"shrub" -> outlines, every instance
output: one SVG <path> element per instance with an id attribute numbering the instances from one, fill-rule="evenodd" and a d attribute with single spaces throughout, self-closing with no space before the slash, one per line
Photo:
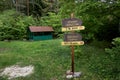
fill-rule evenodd
<path id="1" fill-rule="evenodd" d="M 120 61 L 119 63 L 120 57 L 120 53 L 119 55 L 120 49 L 120 38 L 117 38 L 113 39 L 113 43 L 112 41 L 113 47 L 111 48 L 107 48 L 106 47 L 105 52 L 99 51 L 96 49 L 96 53 L 93 53 L 90 57 L 89 62 L 90 60 L 89 68 L 91 71 L 97 74 L 101 77 L 102 80 L 119 80 L 120 78 Z"/>
<path id="2" fill-rule="evenodd" d="M 111 68 L 110 66 L 111 70 L 110 72 L 112 73 L 110 73 L 112 78 L 115 80 L 119 80 L 120 76 L 120 37 L 117 38 L 113 39 L 115 41 L 112 42 L 113 46 L 110 50 L 110 48 L 105 49 L 105 51 L 108 53 L 109 57 L 110 61 L 111 59 Z"/>
<path id="3" fill-rule="evenodd" d="M 27 28 L 32 25 L 36 25 L 40 23 L 36 23 L 38 22 L 31 16 L 26 16 L 22 14 L 16 13 L 16 11 L 12 10 L 7 10 L 5 11 L 2 13 L 1 12 L 0 19 L 1 19 L 0 22 L 0 40 L 15 40 L 27 38 Z"/>
<path id="4" fill-rule="evenodd" d="M 120 38 L 116 38 L 112 40 L 115 40 L 111 43 L 113 44 L 112 46 L 114 47 L 110 48 L 106 48 L 104 52 L 104 48 L 103 50 L 102 46 L 105 48 L 104 45 L 99 46 L 98 48 L 98 46 L 94 46 L 86 45 L 82 47 L 83 46 L 79 47 L 80 46 L 75 47 L 75 58 L 77 58 L 77 59 L 80 63 L 81 64 L 85 64 L 87 65 L 83 67 L 87 67 L 85 68 L 88 69 L 93 73 L 97 76 L 95 77 L 99 76 L 99 79 L 102 80 L 119 80 L 120 78 L 120 60 L 119 62 L 120 58 Z M 105 44 L 104 42 L 98 43 L 99 42 L 95 42 L 95 44 Z"/>
<path id="5" fill-rule="evenodd" d="M 50 12 L 49 11 L 48 16 L 46 16 L 42 17 L 40 21 L 41 25 L 45 26 L 49 26 L 53 27 L 54 31 L 54 35 L 57 37 L 60 37 L 62 33 L 61 32 L 61 25 L 62 27 L 61 22 L 61 15 Z"/>

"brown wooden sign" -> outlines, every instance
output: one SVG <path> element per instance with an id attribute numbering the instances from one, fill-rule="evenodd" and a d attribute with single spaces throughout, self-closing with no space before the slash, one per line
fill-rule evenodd
<path id="1" fill-rule="evenodd" d="M 65 27 L 70 27 L 77 26 L 81 26 L 82 22 L 80 19 L 74 18 L 70 18 L 62 20 L 62 26 Z"/>
<path id="2" fill-rule="evenodd" d="M 81 41 L 82 40 L 82 36 L 78 33 L 67 33 L 69 34 L 65 34 L 64 37 L 64 41 L 70 42 L 77 41 Z"/>

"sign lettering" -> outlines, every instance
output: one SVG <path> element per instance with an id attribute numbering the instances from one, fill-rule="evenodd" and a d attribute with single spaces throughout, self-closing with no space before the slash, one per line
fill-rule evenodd
<path id="1" fill-rule="evenodd" d="M 80 34 L 76 33 L 67 33 L 69 34 L 65 34 L 64 37 L 64 41 L 70 41 L 68 42 L 73 41 L 81 41 L 82 40 L 82 36 Z"/>
<path id="2" fill-rule="evenodd" d="M 71 31 L 80 30 L 84 30 L 86 28 L 83 26 L 76 26 L 72 27 L 62 27 L 62 31 L 64 32 L 65 31 Z"/>
<path id="3" fill-rule="evenodd" d="M 62 26 L 65 27 L 80 26 L 81 26 L 82 22 L 80 19 L 73 18 L 70 18 L 62 20 Z"/>
<path id="4" fill-rule="evenodd" d="M 75 41 L 71 42 L 63 42 L 60 44 L 65 45 L 84 45 L 84 41 Z"/>

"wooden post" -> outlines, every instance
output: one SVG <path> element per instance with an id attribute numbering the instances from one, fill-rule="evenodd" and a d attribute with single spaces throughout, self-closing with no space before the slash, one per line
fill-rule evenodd
<path id="1" fill-rule="evenodd" d="M 18 10 L 18 0 L 16 0 L 16 13 Z"/>
<path id="2" fill-rule="evenodd" d="M 71 67 L 72 71 L 71 69 L 73 76 L 74 74 L 74 45 L 71 45 L 71 53 L 72 51 L 71 58 L 72 62 L 71 63 Z M 74 13 L 71 13 L 71 18 L 73 18 L 74 17 Z M 74 33 L 74 31 L 71 32 Z"/>
<path id="3" fill-rule="evenodd" d="M 74 18 L 74 13 L 71 13 L 71 18 Z"/>
<path id="4" fill-rule="evenodd" d="M 62 20 L 62 24 L 63 26 L 62 31 L 70 31 L 70 33 L 64 35 L 64 42 L 62 42 L 62 45 L 70 45 L 71 51 L 71 70 L 66 72 L 67 76 L 66 77 L 67 79 L 71 79 L 74 80 L 74 78 L 80 77 L 81 73 L 82 72 L 75 72 L 74 61 L 74 45 L 83 45 L 84 43 L 85 42 L 80 40 L 82 40 L 82 36 L 80 36 L 80 34 L 74 32 L 77 30 L 84 30 L 84 26 L 81 26 L 82 22 L 80 19 L 78 19 L 74 18 L 74 13 L 71 13 L 71 14 L 70 18 Z"/>
<path id="5" fill-rule="evenodd" d="M 72 44 L 71 47 L 72 55 L 71 53 L 72 62 L 71 64 L 72 68 L 71 66 L 73 75 L 74 73 L 74 46 Z"/>
<path id="6" fill-rule="evenodd" d="M 29 17 L 29 0 L 26 1 L 27 5 L 27 14 Z"/>

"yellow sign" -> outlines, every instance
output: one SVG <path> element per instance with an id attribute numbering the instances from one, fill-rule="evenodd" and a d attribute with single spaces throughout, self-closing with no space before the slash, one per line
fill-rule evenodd
<path id="1" fill-rule="evenodd" d="M 69 31 L 80 30 L 84 30 L 86 28 L 83 26 L 76 26 L 72 27 L 62 27 L 62 31 Z"/>
<path id="2" fill-rule="evenodd" d="M 63 42 L 60 44 L 65 45 L 84 45 L 84 41 L 75 41 L 71 42 Z"/>

